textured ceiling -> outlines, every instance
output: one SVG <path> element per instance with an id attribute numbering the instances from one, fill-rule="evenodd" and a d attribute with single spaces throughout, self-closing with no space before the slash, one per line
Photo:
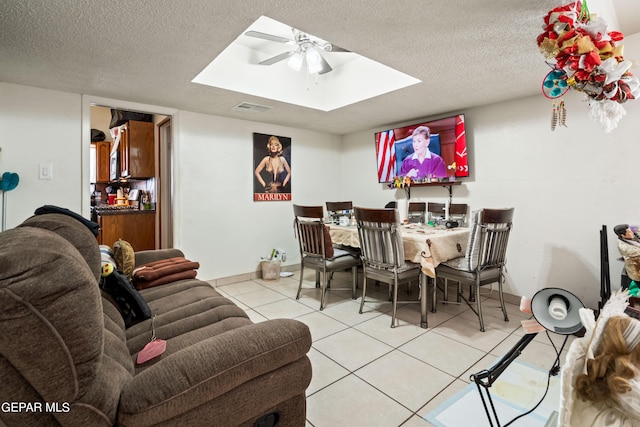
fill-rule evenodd
<path id="1" fill-rule="evenodd" d="M 565 3 L 552 0 L 397 0 L 327 0 L 321 1 L 239 0 L 85 0 L 8 0 L 0 5 L 0 81 L 198 112 L 342 134 L 450 112 L 463 112 L 467 108 L 537 94 L 548 67 L 534 42 L 541 29 L 543 16 L 552 8 Z M 316 110 L 192 83 L 193 78 L 261 15 L 286 23 L 420 79 L 422 83 L 328 112 Z M 639 32 L 640 20 L 635 0 L 614 0 L 622 31 Z M 273 107 L 264 113 L 243 113 L 230 110 L 242 101 Z M 590 12 L 597 12 L 597 1 L 589 1 Z"/>

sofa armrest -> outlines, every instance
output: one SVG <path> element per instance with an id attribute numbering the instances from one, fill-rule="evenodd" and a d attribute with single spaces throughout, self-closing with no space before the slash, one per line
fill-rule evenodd
<path id="1" fill-rule="evenodd" d="M 120 401 L 119 420 L 137 421 L 142 419 L 149 424 L 154 424 L 180 415 L 217 398 L 233 389 L 262 375 L 273 371 L 305 357 L 311 346 L 311 337 L 309 329 L 304 323 L 291 319 L 275 319 L 234 329 L 209 338 L 159 360 L 135 376 L 122 390 Z M 310 379 L 310 372 L 307 382 L 301 391 L 305 389 Z"/>
<path id="2" fill-rule="evenodd" d="M 141 266 L 141 265 L 161 260 L 178 257 L 184 257 L 184 253 L 179 249 L 173 248 L 167 249 L 147 250 L 135 252 L 135 267 Z"/>

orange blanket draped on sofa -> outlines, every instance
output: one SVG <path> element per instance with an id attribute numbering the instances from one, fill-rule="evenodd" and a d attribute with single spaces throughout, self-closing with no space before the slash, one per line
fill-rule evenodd
<path id="1" fill-rule="evenodd" d="M 134 270 L 133 274 L 135 287 L 139 290 L 172 282 L 178 280 L 195 278 L 197 274 L 196 270 L 199 268 L 199 263 L 191 261 L 183 257 L 177 257 L 145 264 Z"/>

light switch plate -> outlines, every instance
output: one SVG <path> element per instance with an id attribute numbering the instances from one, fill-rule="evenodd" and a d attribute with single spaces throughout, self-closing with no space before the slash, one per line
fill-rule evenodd
<path id="1" fill-rule="evenodd" d="M 39 166 L 38 179 L 43 180 L 51 180 L 52 178 L 52 164 L 39 164 Z"/>

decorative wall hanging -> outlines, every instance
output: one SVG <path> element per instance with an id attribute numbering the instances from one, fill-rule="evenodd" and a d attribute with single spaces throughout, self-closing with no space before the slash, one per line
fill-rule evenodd
<path id="1" fill-rule="evenodd" d="M 6 231 L 6 218 L 7 196 L 7 192 L 13 190 L 18 186 L 19 182 L 19 177 L 17 173 L 4 172 L 0 178 L 0 192 L 2 192 L 2 205 L 1 224 L 0 231 Z"/>
<path id="2" fill-rule="evenodd" d="M 622 33 L 615 31 L 607 32 L 607 23 L 600 17 L 592 17 L 585 0 L 573 2 L 553 9 L 544 17 L 544 32 L 537 37 L 538 47 L 553 70 L 543 78 L 542 89 L 544 96 L 554 100 L 551 127 L 553 131 L 558 124 L 565 126 L 565 118 L 564 101 L 557 100 L 571 88 L 585 93 L 589 102 L 589 116 L 608 132 L 617 127 L 618 121 L 627 113 L 621 104 L 640 95 L 640 81 L 628 70 L 633 63 L 623 59 L 621 42 L 624 37 Z"/>
<path id="3" fill-rule="evenodd" d="M 291 201 L 291 138 L 265 134 L 253 133 L 254 153 L 254 201 Z"/>

